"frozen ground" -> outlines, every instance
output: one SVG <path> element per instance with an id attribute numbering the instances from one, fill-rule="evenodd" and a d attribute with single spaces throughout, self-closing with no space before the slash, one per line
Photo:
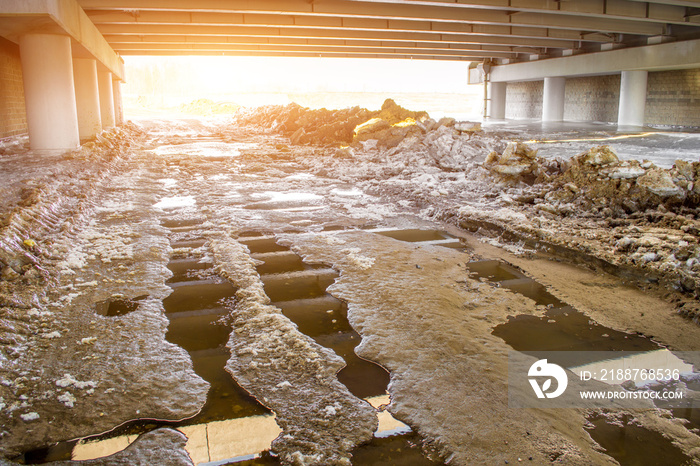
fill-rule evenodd
<path id="1" fill-rule="evenodd" d="M 391 412 L 421 435 L 428 449 L 450 464 L 478 464 L 532 459 L 536 463 L 615 464 L 588 436 L 584 410 L 509 410 L 506 397 L 506 343 L 490 331 L 512 314 L 542 313 L 532 300 L 471 278 L 463 264 L 476 258 L 500 256 L 550 286 L 550 291 L 613 328 L 650 334 L 673 350 L 700 350 L 700 327 L 677 312 L 692 316 L 696 305 L 697 209 L 693 203 L 694 166 L 684 186 L 687 203 L 636 190 L 637 212 L 596 200 L 621 188 L 599 166 L 580 161 L 572 173 L 559 161 L 528 156 L 526 149 L 506 145 L 514 134 L 446 121 L 406 126 L 384 126 L 349 147 L 290 144 L 291 119 L 282 130 L 272 110 L 261 121 L 185 120 L 146 120 L 109 133 L 75 153 L 50 159 L 33 156 L 23 145 L 6 147 L 0 157 L 2 184 L 0 359 L 0 448 L 7 461 L 22 452 L 55 442 L 107 431 L 131 419 L 177 420 L 195 415 L 204 403 L 208 385 L 195 374 L 187 352 L 165 340 L 167 322 L 161 301 L 169 294 L 167 263 L 172 254 L 162 222 L 199 222 L 219 273 L 237 286 L 236 304 L 227 322 L 231 326 L 229 371 L 239 384 L 274 412 L 282 432 L 271 447 L 288 464 L 350 464 L 352 448 L 370 438 L 377 421 L 375 409 L 349 392 L 333 375 L 343 364 L 337 355 L 303 335 L 266 297 L 252 259 L 240 241 L 253 233 L 272 235 L 311 261 L 330 265 L 342 274 L 330 291 L 349 303 L 348 319 L 364 340 L 356 352 L 391 371 Z M 103 463 L 153 464 L 153 450 L 165 464 L 188 464 L 181 435 L 168 430 L 155 431 Z M 392 240 L 364 230 L 373 227 L 428 228 L 454 228 L 472 247 L 468 253 Z M 680 421 L 652 409 L 633 413 L 637 423 L 666 436 L 693 461 L 700 462 L 700 438 Z M 97 305 L 111 298 L 133 298 L 147 295 L 134 312 L 114 318 L 97 314 Z M 608 276 L 542 259 L 534 250 L 543 245 L 563 257 L 613 272 Z M 624 285 L 618 275 L 651 286 L 646 292 Z M 614 162 L 617 171 L 657 172 Z M 666 172 L 677 189 L 679 170 Z M 568 198 L 547 198 L 548 192 L 573 194 Z M 649 186 L 676 192 L 674 187 L 656 183 Z M 575 197 L 570 185 L 591 195 Z M 346 137 L 340 123 L 332 137 Z M 635 314 L 641 305 L 649 309 L 642 318 Z"/>

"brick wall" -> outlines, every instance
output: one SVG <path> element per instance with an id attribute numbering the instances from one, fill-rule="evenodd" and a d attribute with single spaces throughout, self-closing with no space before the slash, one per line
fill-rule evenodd
<path id="1" fill-rule="evenodd" d="M 543 91 L 544 81 L 532 81 L 530 82 L 513 82 L 507 84 L 506 93 L 506 119 L 524 119 L 541 118 L 542 112 Z"/>
<path id="2" fill-rule="evenodd" d="M 650 72 L 648 76 L 647 91 L 647 99 L 645 115 L 645 124 L 656 125 L 689 126 L 700 127 L 700 68 L 690 70 L 681 70 L 657 72 Z"/>
<path id="3" fill-rule="evenodd" d="M 598 76 L 575 78 L 566 78 L 564 120 L 575 121 L 617 122 L 621 79 L 620 75 L 608 75 L 604 76 Z"/>
<path id="4" fill-rule="evenodd" d="M 27 132 L 26 112 L 21 68 L 18 45 L 0 37 L 0 138 L 23 134 Z"/>

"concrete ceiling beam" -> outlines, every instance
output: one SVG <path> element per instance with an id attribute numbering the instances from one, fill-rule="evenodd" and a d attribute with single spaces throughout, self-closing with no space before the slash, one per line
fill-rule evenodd
<path id="1" fill-rule="evenodd" d="M 666 5 L 672 5 L 685 7 L 696 8 L 700 8 L 700 1 L 696 0 L 654 0 L 650 3 Z M 642 3 L 647 3 L 647 0 L 630 0 Z"/>
<path id="2" fill-rule="evenodd" d="M 208 40 L 221 42 L 222 38 L 253 37 L 303 38 L 316 39 L 367 40 L 392 41 L 417 41 L 456 44 L 472 44 L 476 45 L 522 47 L 533 49 L 554 48 L 568 49 L 575 48 L 578 42 L 544 39 L 511 37 L 507 36 L 492 36 L 397 32 L 391 31 L 372 31 L 340 29 L 309 29 L 258 27 L 210 27 L 203 31 L 200 27 L 193 29 L 189 27 L 143 28 L 139 26 L 135 30 L 109 27 L 103 30 L 105 37 L 110 43 L 119 42 L 121 37 L 137 37 L 144 38 L 152 36 L 193 38 L 204 37 Z M 113 34 L 108 31 L 113 30 Z"/>
<path id="3" fill-rule="evenodd" d="M 418 56 L 406 54 L 387 54 L 326 52 L 322 53 L 314 52 L 252 51 L 221 51 L 214 53 L 207 51 L 201 51 L 194 50 L 186 52 L 188 56 L 223 56 L 268 57 L 322 58 L 352 58 L 375 59 L 435 60 L 454 61 L 480 61 L 483 59 L 476 57 L 459 57 L 432 55 L 422 55 Z M 122 55 L 151 56 L 181 56 L 184 54 L 179 51 L 165 50 L 163 51 L 125 51 Z"/>
<path id="4" fill-rule="evenodd" d="M 340 46 L 365 47 L 404 48 L 412 48 L 424 50 L 450 50 L 475 51 L 517 54 L 535 54 L 541 52 L 541 49 L 526 47 L 520 47 L 493 45 L 445 43 L 437 42 L 418 42 L 345 39 L 325 39 L 294 37 L 252 37 L 224 37 L 225 44 L 268 44 L 291 45 Z M 124 44 L 205 44 L 211 47 L 222 43 L 222 37 L 194 36 L 108 36 L 107 38 L 112 45 L 118 48 Z"/>
<path id="5" fill-rule="evenodd" d="M 389 54 L 398 54 L 417 57 L 423 55 L 453 57 L 463 57 L 468 56 L 476 61 L 494 57 L 501 58 L 512 58 L 515 54 L 509 53 L 446 49 L 442 50 L 401 47 L 364 46 L 360 47 L 340 45 L 331 46 L 327 45 L 303 44 L 292 45 L 282 44 L 216 44 L 212 46 L 205 44 L 155 44 L 134 43 L 130 44 L 120 44 L 115 47 L 121 53 L 140 51 L 178 51 L 185 56 L 190 51 L 201 51 L 216 54 L 227 51 L 253 51 L 310 52 L 323 54 L 331 52 L 354 54 L 374 54 L 378 53 Z"/>
<path id="6" fill-rule="evenodd" d="M 641 35 L 661 35 L 664 31 L 664 25 L 637 19 L 615 19 L 603 14 L 603 17 L 587 17 L 583 14 L 520 13 L 516 10 L 495 10 L 476 8 L 460 8 L 404 3 L 398 6 L 391 3 L 361 2 L 349 0 L 319 0 L 312 2 L 305 0 L 270 0 L 263 2 L 251 2 L 247 0 L 200 0 L 194 5 L 188 0 L 80 0 L 83 7 L 90 10 L 171 11 L 256 14 L 299 15 L 316 17 L 331 16 L 343 16 L 367 19 L 392 20 L 426 20 L 444 22 L 522 26 L 539 25 L 554 29 L 569 29 Z"/>
<path id="7" fill-rule="evenodd" d="M 178 12 L 169 12 L 161 17 L 155 12 L 143 12 L 137 16 L 124 12 L 120 13 L 112 12 L 105 14 L 90 11 L 90 17 L 103 34 L 111 35 L 122 34 L 169 34 L 173 33 L 215 35 L 231 33 L 235 34 L 238 28 L 283 28 L 287 30 L 298 30 L 300 35 L 306 35 L 306 29 L 350 32 L 354 34 L 360 31 L 367 33 L 381 32 L 441 35 L 471 35 L 486 36 L 525 41 L 523 45 L 559 48 L 574 48 L 579 41 L 590 42 L 613 42 L 614 38 L 608 35 L 570 30 L 549 29 L 542 27 L 517 27 L 501 25 L 473 25 L 461 23 L 396 20 L 386 21 L 355 18 L 303 17 L 279 15 L 216 15 L 210 14 L 184 15 Z M 531 40 L 552 42 L 548 43 L 526 42 Z"/>
<path id="8" fill-rule="evenodd" d="M 685 6 L 680 6 L 671 4 L 653 3 L 637 0 L 599 0 L 569 1 L 533 0 L 480 0 L 476 1 L 434 0 L 350 0 L 360 3 L 389 3 L 400 7 L 404 5 L 413 5 L 442 6 L 455 8 L 474 9 L 506 10 L 510 12 L 544 13 L 627 20 L 638 20 L 661 23 L 682 24 L 687 23 Z"/>

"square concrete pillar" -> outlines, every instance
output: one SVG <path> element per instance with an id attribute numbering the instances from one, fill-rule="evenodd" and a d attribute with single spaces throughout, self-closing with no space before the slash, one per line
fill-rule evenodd
<path id="1" fill-rule="evenodd" d="M 506 99 L 507 83 L 503 82 L 491 82 L 489 85 L 489 93 L 490 95 L 489 100 L 488 117 L 491 119 L 501 120 L 505 119 Z"/>
<path id="2" fill-rule="evenodd" d="M 565 78 L 561 77 L 548 77 L 544 79 L 544 93 L 543 100 L 542 121 L 549 122 L 554 122 L 563 121 L 565 96 Z"/>
<path id="3" fill-rule="evenodd" d="M 124 121 L 123 102 L 121 86 L 121 80 L 113 77 L 113 93 L 115 120 L 115 125 L 123 125 Z"/>
<path id="4" fill-rule="evenodd" d="M 647 93 L 647 87 L 648 71 L 623 71 L 621 77 L 620 96 L 618 118 L 618 127 L 633 129 L 642 127 L 644 123 L 645 110 Z"/>
<path id="5" fill-rule="evenodd" d="M 37 34 L 27 34 L 20 37 L 19 42 L 26 106 L 28 128 L 31 150 L 60 152 L 77 148 L 79 144 L 79 132 L 74 83 L 70 37 L 65 35 Z"/>
<path id="6" fill-rule="evenodd" d="M 101 117 L 103 129 L 107 129 L 115 126 L 114 96 L 113 91 L 112 73 L 108 71 L 100 70 L 98 72 L 98 83 L 100 98 Z"/>
<path id="7" fill-rule="evenodd" d="M 97 64 L 95 59 L 74 58 L 73 64 L 77 110 L 80 140 L 84 140 L 94 138 L 102 129 L 97 72 Z"/>

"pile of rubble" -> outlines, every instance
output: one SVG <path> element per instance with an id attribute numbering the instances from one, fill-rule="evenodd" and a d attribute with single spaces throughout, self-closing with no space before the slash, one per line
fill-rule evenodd
<path id="1" fill-rule="evenodd" d="M 694 213 L 700 204 L 700 163 L 677 160 L 671 169 L 662 169 L 650 162 L 633 160 L 621 161 L 609 146 L 598 146 L 570 159 L 546 159 L 537 157 L 536 152 L 523 143 L 510 142 L 503 153 L 491 152 L 483 166 L 492 174 L 508 182 L 523 182 L 530 185 L 537 183 L 548 183 L 544 200 L 552 205 L 554 211 L 560 211 L 559 207 L 573 203 L 588 210 L 597 209 L 605 216 L 614 218 L 626 216 L 662 206 L 665 211 L 683 214 Z"/>
<path id="2" fill-rule="evenodd" d="M 253 125 L 280 133 L 290 138 L 292 144 L 336 145 L 352 143 L 355 127 L 360 124 L 372 118 L 373 112 L 357 107 L 341 110 L 309 109 L 293 103 L 286 106 L 267 106 L 251 109 L 241 109 L 235 116 L 234 123 L 238 125 Z"/>
<path id="3" fill-rule="evenodd" d="M 239 125 L 253 125 L 284 134 L 289 137 L 292 145 L 304 145 L 341 146 L 394 148 L 407 138 L 433 132 L 443 127 L 470 132 L 478 131 L 480 126 L 468 123 L 462 128 L 451 118 L 444 118 L 436 122 L 425 111 L 411 111 L 404 108 L 391 99 L 387 99 L 379 111 L 372 111 L 358 107 L 338 110 L 316 109 L 306 108 L 294 103 L 284 106 L 267 106 L 254 109 L 242 109 L 236 114 L 234 122 Z"/>

